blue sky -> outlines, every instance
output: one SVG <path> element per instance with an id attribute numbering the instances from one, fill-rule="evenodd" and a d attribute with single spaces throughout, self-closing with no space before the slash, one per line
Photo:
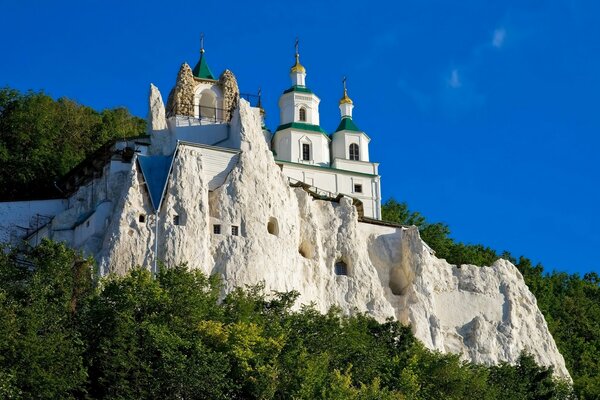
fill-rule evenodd
<path id="1" fill-rule="evenodd" d="M 307 70 L 307 85 L 321 97 L 321 119 L 323 128 L 332 132 L 338 124 L 342 77 L 347 75 L 349 92 L 355 103 L 354 120 L 371 138 L 370 158 L 381 163 L 383 198 L 395 197 L 423 213 L 429 220 L 449 223 L 454 238 L 469 243 L 480 243 L 543 263 L 547 270 L 555 269 L 572 272 L 600 271 L 597 252 L 600 247 L 600 170 L 598 153 L 600 145 L 600 3 L 589 0 L 451 1 L 424 0 L 379 2 L 349 1 L 196 2 L 41 1 L 20 2 L 1 0 L 0 84 L 23 90 L 43 90 L 55 97 L 65 96 L 96 108 L 125 106 L 138 116 L 146 116 L 149 83 L 157 84 L 166 100 L 181 62 L 197 62 L 200 32 L 205 32 L 208 63 L 216 74 L 229 67 L 236 75 L 242 92 L 255 92 L 262 86 L 268 126 L 274 129 L 278 123 L 277 99 L 290 84 L 288 72 L 293 62 L 293 40 L 299 35 L 301 59 Z"/>

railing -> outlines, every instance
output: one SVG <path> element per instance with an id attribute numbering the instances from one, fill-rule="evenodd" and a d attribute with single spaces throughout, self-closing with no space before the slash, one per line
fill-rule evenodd
<path id="1" fill-rule="evenodd" d="M 340 193 L 336 193 L 324 190 L 291 177 L 287 176 L 288 183 L 292 187 L 301 187 L 314 198 L 321 200 L 332 201 L 339 202 L 340 199 L 345 196 L 352 199 L 353 204 L 356 208 L 360 218 L 364 218 L 364 208 L 363 204 L 361 200 L 355 197 Z"/>
<path id="2" fill-rule="evenodd" d="M 221 108 L 204 106 L 191 103 L 179 103 L 176 111 L 174 106 L 168 110 L 167 115 L 172 116 L 176 115 L 182 117 L 215 123 L 224 123 L 229 121 L 231 113 L 231 111 Z M 182 110 L 193 111 L 194 116 L 183 115 Z"/>

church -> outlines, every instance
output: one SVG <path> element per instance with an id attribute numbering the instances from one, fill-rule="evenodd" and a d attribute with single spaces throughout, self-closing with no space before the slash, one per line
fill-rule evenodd
<path id="1" fill-rule="evenodd" d="M 276 162 L 292 183 L 303 182 L 315 192 L 333 198 L 342 195 L 354 198 L 366 218 L 381 219 L 381 193 L 378 163 L 369 162 L 369 136 L 358 128 L 352 117 L 353 102 L 348 95 L 344 78 L 343 95 L 339 101 L 340 121 L 336 130 L 330 135 L 320 126 L 319 109 L 320 98 L 309 89 L 306 83 L 307 69 L 302 65 L 296 44 L 295 63 L 290 69 L 291 86 L 284 90 L 279 100 L 279 124 L 273 135 L 264 127 L 265 140 L 272 151 Z M 235 99 L 239 95 L 233 74 L 226 70 L 217 80 L 207 62 L 203 47 L 200 52 L 200 58 L 192 71 L 185 64 L 180 71 L 176 86 L 169 97 L 167 108 L 167 120 L 168 130 L 152 130 L 153 141 L 171 143 L 161 152 L 166 155 L 173 151 L 177 141 L 185 141 L 223 149 L 223 158 L 227 158 L 228 149 L 239 150 L 239 140 L 233 137 L 229 124 Z M 264 117 L 259 98 L 255 109 Z M 218 170 L 224 165 L 215 165 Z"/>

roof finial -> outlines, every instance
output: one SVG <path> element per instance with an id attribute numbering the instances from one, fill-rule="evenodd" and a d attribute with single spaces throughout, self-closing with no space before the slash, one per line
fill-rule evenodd
<path id="1" fill-rule="evenodd" d="M 351 104 L 353 103 L 351 99 L 349 97 L 347 93 L 347 88 L 346 84 L 347 78 L 344 76 L 342 81 L 343 85 L 343 95 L 339 103 L 340 105 L 345 104 Z"/>
<path id="2" fill-rule="evenodd" d="M 257 103 L 258 108 L 262 109 L 262 105 L 261 100 L 262 91 L 260 87 L 258 89 L 258 105 Z"/>
<path id="3" fill-rule="evenodd" d="M 201 46 L 200 53 L 203 54 L 205 52 L 204 47 L 204 34 L 202 31 L 200 37 L 200 42 Z"/>
<path id="4" fill-rule="evenodd" d="M 291 72 L 298 73 L 305 73 L 305 68 L 300 64 L 299 59 L 299 39 L 300 38 L 296 37 L 295 44 L 295 65 L 292 67 Z"/>

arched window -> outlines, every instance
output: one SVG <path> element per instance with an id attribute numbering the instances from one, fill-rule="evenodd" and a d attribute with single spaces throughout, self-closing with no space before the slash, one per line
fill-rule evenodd
<path id="1" fill-rule="evenodd" d="M 206 90 L 202 92 L 199 102 L 199 110 L 198 114 L 200 119 L 209 119 L 216 120 L 216 97 L 214 93 L 210 90 Z"/>
<path id="2" fill-rule="evenodd" d="M 299 110 L 299 121 L 305 122 L 306 120 L 306 109 L 303 107 L 302 106 Z"/>
<path id="3" fill-rule="evenodd" d="M 357 144 L 353 143 L 354 144 L 350 144 L 349 149 L 349 159 L 358 161 L 359 159 L 359 147 Z"/>

